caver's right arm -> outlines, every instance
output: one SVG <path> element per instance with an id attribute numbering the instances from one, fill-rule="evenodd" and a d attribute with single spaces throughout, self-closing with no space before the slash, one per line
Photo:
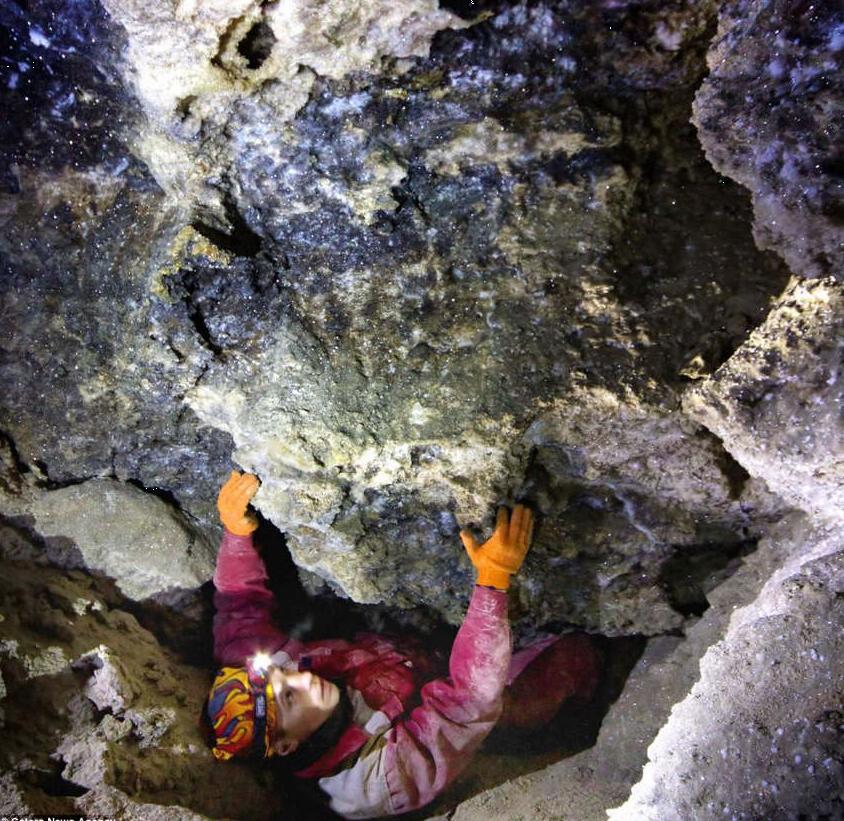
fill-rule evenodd
<path id="1" fill-rule="evenodd" d="M 257 526 L 256 516 L 246 510 L 259 485 L 258 479 L 253 475 L 233 472 L 221 490 L 218 499 L 218 508 L 225 530 L 218 555 L 213 580 L 215 588 L 214 653 L 216 662 L 225 666 L 242 666 L 248 657 L 258 652 L 275 653 L 281 649 L 291 656 L 298 655 L 299 642 L 292 641 L 274 624 L 275 598 L 267 587 L 267 575 L 263 561 L 255 548 L 252 534 Z"/>

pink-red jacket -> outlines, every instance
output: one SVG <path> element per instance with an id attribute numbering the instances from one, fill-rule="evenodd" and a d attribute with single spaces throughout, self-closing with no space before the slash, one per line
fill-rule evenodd
<path id="1" fill-rule="evenodd" d="M 382 636 L 364 634 L 352 642 L 337 640 L 304 643 L 288 637 L 273 624 L 274 598 L 266 586 L 266 570 L 250 538 L 224 533 L 214 577 L 216 614 L 214 625 L 215 656 L 220 665 L 241 666 L 249 656 L 261 650 L 274 655 L 275 662 L 290 669 L 306 669 L 345 684 L 354 708 L 354 722 L 331 750 L 299 775 L 317 779 L 333 810 L 346 818 L 367 818 L 404 813 L 428 804 L 458 776 L 498 719 L 512 657 L 506 593 L 476 585 L 466 616 L 451 649 L 447 677 L 426 681 L 426 659 Z"/>

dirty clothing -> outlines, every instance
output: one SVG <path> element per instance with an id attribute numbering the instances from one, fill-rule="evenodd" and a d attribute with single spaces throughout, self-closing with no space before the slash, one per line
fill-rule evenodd
<path id="1" fill-rule="evenodd" d="M 502 692 L 533 659 L 556 646 L 554 638 L 512 657 L 506 592 L 476 585 L 465 618 L 452 647 L 446 676 L 430 680 L 433 667 L 430 657 L 394 640 L 374 634 L 359 634 L 353 641 L 329 640 L 302 642 L 287 636 L 271 620 L 276 601 L 266 586 L 266 571 L 250 536 L 237 536 L 225 531 L 214 576 L 215 593 L 214 648 L 218 664 L 239 667 L 258 651 L 268 652 L 282 669 L 309 670 L 346 688 L 352 707 L 352 721 L 333 747 L 296 776 L 318 780 L 334 811 L 347 818 L 366 818 L 404 813 L 428 804 L 457 777 L 502 714 Z M 592 689 L 597 670 L 591 648 L 573 648 L 581 666 L 563 682 L 564 695 Z M 562 700 L 554 693 L 554 710 Z"/>

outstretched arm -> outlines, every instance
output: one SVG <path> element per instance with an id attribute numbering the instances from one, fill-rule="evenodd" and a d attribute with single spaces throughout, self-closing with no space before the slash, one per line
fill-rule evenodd
<path id="1" fill-rule="evenodd" d="M 478 578 L 466 616 L 452 647 L 448 678 L 432 681 L 421 688 L 421 705 L 391 729 L 349 768 L 334 776 L 321 779 L 320 784 L 331 799 L 332 809 L 348 818 L 366 818 L 403 813 L 424 806 L 442 792 L 469 763 L 471 756 L 494 726 L 501 712 L 501 699 L 509 668 L 511 649 L 506 592 L 512 574 L 518 570 L 528 549 L 533 517 L 528 509 L 517 505 L 511 521 L 505 509 L 500 510 L 494 536 L 481 547 L 468 533 L 461 534 L 469 556 L 478 571 Z"/>
<path id="2" fill-rule="evenodd" d="M 273 653 L 283 648 L 289 653 L 292 649 L 285 634 L 276 627 L 273 621 L 276 600 L 266 586 L 267 576 L 264 564 L 254 547 L 252 534 L 257 527 L 257 517 L 247 509 L 259 486 L 257 476 L 233 472 L 218 496 L 218 508 L 225 530 L 218 555 L 214 577 L 216 613 L 214 619 L 214 658 L 223 665 L 240 666 L 248 656 L 260 651 Z"/>

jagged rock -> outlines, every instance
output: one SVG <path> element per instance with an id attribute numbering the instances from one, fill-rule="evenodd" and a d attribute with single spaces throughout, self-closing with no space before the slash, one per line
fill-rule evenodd
<path id="1" fill-rule="evenodd" d="M 210 670 L 181 662 L 121 607 L 122 599 L 109 584 L 77 571 L 68 571 L 7 559 L 0 585 L 0 640 L 4 649 L 0 656 L 6 691 L 3 701 L 6 717 L 1 764 L 5 774 L 0 785 L 0 798 L 11 815 L 20 815 L 28 806 L 40 811 L 71 812 L 74 799 L 80 812 L 105 800 L 122 804 L 142 818 L 145 806 L 179 804 L 185 818 L 191 812 L 214 817 L 237 817 L 240 812 L 257 817 L 278 807 L 284 790 L 267 788 L 246 768 L 234 767 L 220 780 L 218 768 L 196 725 L 210 682 Z M 57 646 L 66 662 L 62 670 L 42 670 L 33 682 L 25 659 L 37 656 L 46 645 Z M 80 613 L 73 606 L 81 599 L 99 601 L 103 606 Z M 33 774 L 42 773 L 53 794 L 45 794 Z M 54 632 L 62 625 L 69 628 L 58 637 Z"/>
<path id="2" fill-rule="evenodd" d="M 55 753 L 63 763 L 62 777 L 76 785 L 90 789 L 103 782 L 107 772 L 106 756 L 108 749 L 109 735 L 115 735 L 106 731 L 111 722 L 105 722 L 105 727 L 101 730 L 95 718 L 95 713 L 90 703 L 83 697 L 77 695 L 71 699 L 68 706 L 72 730 L 64 736 Z"/>
<path id="3" fill-rule="evenodd" d="M 695 99 L 694 119 L 709 160 L 718 171 L 740 182 L 752 192 L 755 215 L 754 234 L 759 247 L 775 249 L 795 273 L 804 276 L 841 276 L 844 265 L 841 219 L 844 208 L 842 191 L 840 146 L 844 140 L 844 123 L 840 94 L 844 45 L 844 15 L 836 4 L 822 2 L 799 5 L 761 0 L 733 0 L 720 4 L 718 30 L 707 58 L 710 71 Z"/>
<path id="4" fill-rule="evenodd" d="M 429 2 L 406 9 L 378 3 L 141 2 L 38 0 L 3 6 L 7 109 L 0 196 L 4 288 L 0 304 L 0 537 L 7 561 L 0 583 L 5 776 L 0 795 L 38 807 L 61 774 L 89 792 L 55 797 L 86 812 L 131 817 L 270 816 L 283 800 L 244 768 L 230 768 L 222 785 L 195 728 L 209 673 L 176 661 L 136 620 L 161 628 L 150 604 L 129 603 L 103 574 L 140 599 L 207 580 L 218 530 L 213 500 L 233 461 L 264 479 L 256 504 L 286 534 L 295 562 L 341 594 L 459 620 L 472 575 L 456 534 L 464 524 L 488 531 L 496 505 L 525 499 L 539 512 L 536 543 L 511 598 L 519 632 L 566 623 L 609 633 L 688 633 L 654 640 L 596 749 L 616 755 L 583 758 L 526 785 L 541 795 L 485 807 L 553 816 L 590 783 L 589 813 L 623 801 L 656 727 L 695 677 L 695 662 L 740 598 L 712 590 L 784 508 L 761 484 L 819 518 L 834 516 L 840 488 L 837 459 L 838 292 L 829 280 L 790 289 L 801 311 L 781 301 L 763 328 L 746 341 L 788 279 L 783 267 L 751 245 L 747 198 L 706 166 L 687 120 L 720 8 L 716 2 L 617 0 L 599 2 L 442 3 L 473 19 L 465 21 Z M 799 273 L 837 274 L 835 160 L 824 154 L 836 104 L 805 52 L 810 9 L 792 14 L 783 29 L 798 32 L 774 59 L 774 25 L 785 4 L 721 3 L 717 60 L 696 104 L 698 128 L 712 160 L 753 192 L 759 241 L 777 249 Z M 731 733 L 730 681 L 747 683 L 735 706 L 773 718 L 801 706 L 778 698 L 767 662 L 780 660 L 791 691 L 811 683 L 815 713 L 831 699 L 806 642 L 841 655 L 822 622 L 838 619 L 834 560 L 818 557 L 811 571 L 788 570 L 706 658 L 698 690 L 706 717 L 688 700 L 670 721 L 635 802 L 655 807 L 651 786 L 664 783 L 685 818 L 708 810 L 699 791 L 679 783 L 664 749 L 686 763 L 696 724 L 707 728 L 706 782 L 733 777 L 713 745 Z M 735 779 L 711 801 L 743 812 L 770 810 Z M 793 430 L 819 424 L 835 447 L 806 454 Z M 834 72 L 839 46 L 835 28 L 816 51 Z M 764 744 L 734 740 L 764 773 Z M 204 556 L 188 555 L 194 525 L 207 539 Z M 829 733 L 810 727 L 804 739 L 820 753 Z M 780 633 L 809 656 L 778 655 Z M 631 715 L 644 697 L 654 698 L 651 716 Z M 769 401 L 766 367 L 782 381 Z M 760 12 L 754 29 L 739 19 L 749 7 Z M 125 534 L 124 508 L 132 510 L 137 533 Z M 783 454 L 760 455 L 750 435 Z M 145 560 L 155 544 L 180 551 Z M 831 765 L 822 785 L 831 792 L 839 773 Z M 778 117 L 805 117 L 787 131 Z M 791 81 L 806 94 L 786 100 Z M 107 516 L 105 497 L 123 501 Z"/>
<path id="5" fill-rule="evenodd" d="M 108 711 L 113 715 L 123 712 L 132 700 L 132 695 L 121 682 L 122 677 L 106 646 L 100 646 L 84 654 L 75 662 L 75 666 L 81 668 L 91 667 L 92 673 L 85 688 L 85 696 L 101 711 Z"/>
<path id="6" fill-rule="evenodd" d="M 121 134 L 151 164 L 152 174 L 118 141 L 107 142 L 107 156 L 83 155 L 73 167 L 38 166 L 39 142 L 20 158 L 3 210 L 9 237 L 30 236 L 26 244 L 5 241 L 13 272 L 6 296 L 0 418 L 19 468 L 44 485 L 106 475 L 162 489 L 216 538 L 214 501 L 235 441 L 237 463 L 260 472 L 264 484 L 256 504 L 287 535 L 295 560 L 345 596 L 404 607 L 424 604 L 454 623 L 460 618 L 471 574 L 456 536 L 459 524 L 490 525 L 496 505 L 534 487 L 543 519 L 535 562 L 525 577 L 523 624 L 562 619 L 594 629 L 651 633 L 678 627 L 683 618 L 663 589 L 661 567 L 679 549 L 717 538 L 734 547 L 755 533 L 766 504 L 730 496 L 717 447 L 694 447 L 705 490 L 686 482 L 685 496 L 616 491 L 648 485 L 634 467 L 600 490 L 547 455 L 574 443 L 545 440 L 540 455 L 525 433 L 549 406 L 572 410 L 604 392 L 668 420 L 682 382 L 720 364 L 757 320 L 783 275 L 742 236 L 743 204 L 706 167 L 684 123 L 713 15 L 711 4 L 514 5 L 470 25 L 429 6 L 379 17 L 380 36 L 361 46 L 356 33 L 380 6 L 343 19 L 330 34 L 344 48 L 325 51 L 317 35 L 339 12 L 325 12 L 311 32 L 281 25 L 279 16 L 306 8 L 238 6 L 110 4 L 108 20 L 76 10 L 103 49 L 75 47 L 93 64 L 109 59 L 110 72 L 89 85 L 101 101 L 96 116 L 123 111 Z M 69 76 L 56 55 L 69 33 L 49 25 L 48 2 L 33 11 L 50 46 L 37 46 L 46 66 L 26 89 L 38 100 L 87 80 Z M 289 59 L 316 67 L 301 100 L 283 73 Z M 116 80 L 116 52 L 137 70 L 131 89 Z M 701 512 L 699 493 L 724 501 L 718 511 Z M 568 554 L 575 539 L 583 542 L 581 572 Z M 194 182 L 179 181 L 186 150 Z M 185 194 L 175 203 L 152 180 Z M 689 469 L 682 448 L 670 473 Z M 25 505 L 11 490 L 7 516 Z M 148 68 L 166 51 L 157 81 Z M 628 465 L 643 451 L 632 436 Z M 662 522 L 654 540 L 641 522 Z M 33 131 L 42 141 L 52 112 Z M 678 417 L 675 437 L 692 436 Z M 607 416 L 597 403 L 594 425 Z M 637 43 L 651 44 L 646 62 Z"/>
<path id="7" fill-rule="evenodd" d="M 173 5 L 167 2 L 117 2 L 105 0 L 104 5 L 112 19 L 127 32 L 126 72 L 148 119 L 133 146 L 165 191 L 201 203 L 226 227 L 225 190 L 212 179 L 227 170 L 229 149 L 242 138 L 232 139 L 232 119 L 241 105 L 257 97 L 277 128 L 283 128 L 305 104 L 318 78 L 340 79 L 353 72 L 377 71 L 383 60 L 427 55 L 433 35 L 441 29 L 465 25 L 455 15 L 440 9 L 433 0 L 405 8 L 374 0 L 364 3 L 347 0 L 323 8 L 303 1 L 275 4 L 246 0 L 225 4 L 190 2 Z M 389 200 L 390 181 L 399 182 L 389 174 L 377 184 Z"/>
<path id="8" fill-rule="evenodd" d="M 128 821 L 207 821 L 209 816 L 194 812 L 181 806 L 165 805 L 135 801 L 116 788 L 100 785 L 75 801 L 76 806 L 89 817 L 118 818 Z"/>
<path id="9" fill-rule="evenodd" d="M 829 278 L 810 281 L 794 280 L 775 305 L 766 321 L 753 333 L 745 344 L 712 376 L 688 392 L 684 403 L 685 411 L 719 436 L 735 458 L 754 476 L 760 477 L 778 495 L 815 516 L 840 523 L 844 514 L 844 424 L 841 417 L 844 400 L 844 344 L 844 290 L 838 282 Z"/>
<path id="10" fill-rule="evenodd" d="M 195 589 L 210 579 L 213 573 L 215 552 L 203 535 L 163 501 L 130 485 L 103 478 L 41 493 L 32 504 L 30 510 L 39 532 L 48 537 L 62 536 L 70 538 L 78 546 L 86 566 L 114 578 L 122 591 L 131 598 L 138 600 Z"/>
<path id="11" fill-rule="evenodd" d="M 726 636 L 709 650 L 701 662 L 701 676 L 687 697 L 676 705 L 648 752 L 650 760 L 626 803 L 609 814 L 614 821 L 675 818 L 839 817 L 844 793 L 844 764 L 841 759 L 844 658 L 844 553 L 840 529 L 819 529 L 791 520 L 771 537 L 782 542 L 785 561 L 774 573 L 756 601 L 734 613 Z"/>
<path id="12" fill-rule="evenodd" d="M 16 813 L 30 813 L 31 811 L 15 781 L 13 773 L 9 772 L 0 772 L 0 812 L 10 817 Z"/>

